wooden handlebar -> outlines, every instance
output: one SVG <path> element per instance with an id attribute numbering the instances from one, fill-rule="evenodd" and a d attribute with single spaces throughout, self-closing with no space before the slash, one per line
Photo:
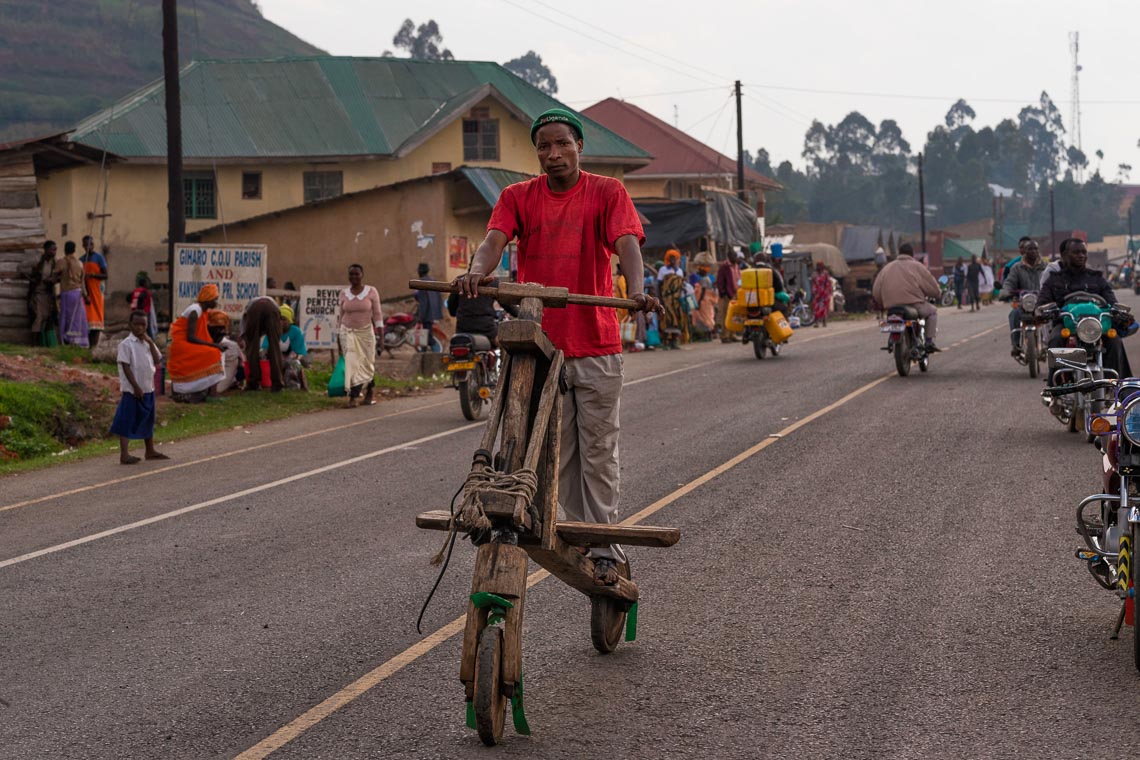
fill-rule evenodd
<path id="1" fill-rule="evenodd" d="M 630 299 L 569 293 L 567 288 L 541 286 L 536 284 L 509 283 L 505 282 L 496 286 L 478 286 L 479 293 L 492 296 L 499 300 L 515 301 L 530 297 L 537 298 L 546 306 L 557 308 L 564 307 L 568 304 L 635 310 L 639 307 L 637 301 Z M 459 288 L 451 283 L 431 280 L 410 280 L 409 287 L 414 290 L 423 290 L 447 293 L 457 293 Z"/>

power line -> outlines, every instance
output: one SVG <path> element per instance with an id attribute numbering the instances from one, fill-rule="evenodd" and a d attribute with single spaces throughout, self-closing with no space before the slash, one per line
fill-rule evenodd
<path id="1" fill-rule="evenodd" d="M 1028 98 L 1001 98 L 930 95 L 907 93 L 893 93 L 807 88 L 765 84 L 745 84 L 746 87 L 761 89 L 827 95 L 874 97 L 907 100 L 954 101 L 961 99 L 971 102 L 1014 103 L 1018 104 L 1033 103 L 1039 101 L 1039 96 Z M 1135 105 L 1140 104 L 1140 100 L 1082 100 L 1082 104 L 1119 105 Z"/>
<path id="2" fill-rule="evenodd" d="M 563 29 L 574 33 L 591 40 L 608 48 L 650 64 L 709 85 L 715 85 L 716 83 L 695 75 L 688 71 L 655 61 L 597 38 L 580 30 L 566 26 L 525 6 L 512 0 L 501 0 L 505 3 Z"/>
<path id="3" fill-rule="evenodd" d="M 722 90 L 726 85 L 717 85 L 719 86 L 684 90 L 677 90 L 664 92 L 648 93 L 632 95 L 621 95 L 620 100 L 626 101 L 645 98 L 676 95 L 700 93 Z M 597 102 L 599 98 L 563 101 L 570 105 L 581 103 L 592 103 Z"/>

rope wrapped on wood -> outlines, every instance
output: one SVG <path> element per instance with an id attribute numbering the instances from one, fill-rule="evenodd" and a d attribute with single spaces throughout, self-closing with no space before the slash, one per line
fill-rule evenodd
<path id="1" fill-rule="evenodd" d="M 459 511 L 451 517 L 449 531 L 443 546 L 431 561 L 432 566 L 442 563 L 449 541 L 461 526 L 468 533 L 490 529 L 491 523 L 486 514 L 482 495 L 486 493 L 498 493 L 512 498 L 523 497 L 529 505 L 534 500 L 538 485 L 537 474 L 533 469 L 521 468 L 511 473 L 503 473 L 486 464 L 476 463 L 468 475 L 462 490 L 463 499 Z"/>

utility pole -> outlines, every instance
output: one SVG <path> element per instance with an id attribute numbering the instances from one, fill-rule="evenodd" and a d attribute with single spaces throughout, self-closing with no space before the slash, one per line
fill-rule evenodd
<path id="1" fill-rule="evenodd" d="M 1131 206 L 1128 210 L 1128 238 L 1126 259 L 1134 264 L 1135 264 L 1136 257 L 1133 248 L 1133 237 L 1132 214 Z"/>
<path id="2" fill-rule="evenodd" d="M 182 168 L 182 149 L 177 10 L 177 0 L 162 0 L 163 26 L 163 65 L 164 69 L 168 189 L 168 241 L 167 262 L 171 320 L 175 320 L 175 271 L 174 250 L 177 243 L 185 242 L 185 216 Z"/>
<path id="3" fill-rule="evenodd" d="M 923 155 L 920 151 L 917 158 L 920 212 L 920 221 L 921 249 L 924 254 L 927 252 L 926 229 L 925 204 L 923 164 Z"/>
<path id="4" fill-rule="evenodd" d="M 735 86 L 738 160 L 737 161 L 737 176 L 738 196 L 743 202 L 746 198 L 744 182 L 744 155 L 743 138 L 742 115 L 742 101 L 741 82 L 736 79 Z"/>
<path id="5" fill-rule="evenodd" d="M 1050 256 L 1054 255 L 1056 251 L 1055 224 L 1054 195 L 1052 187 L 1049 192 L 1050 224 L 1051 231 L 1050 240 Z"/>

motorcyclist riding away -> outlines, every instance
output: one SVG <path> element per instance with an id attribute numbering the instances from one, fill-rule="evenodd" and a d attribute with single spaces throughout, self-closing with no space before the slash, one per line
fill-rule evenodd
<path id="1" fill-rule="evenodd" d="M 1061 269 L 1047 278 L 1040 289 L 1038 310 L 1048 304 L 1063 305 L 1066 297 L 1080 290 L 1100 297 L 1109 305 L 1115 305 L 1118 301 L 1112 288 L 1099 271 L 1087 268 L 1087 248 L 1085 242 L 1076 238 L 1068 238 L 1061 243 L 1060 249 L 1064 263 Z M 1116 371 L 1121 378 L 1132 377 L 1130 365 L 1121 338 L 1104 335 L 1102 339 L 1105 366 Z M 1049 348 L 1063 347 L 1068 344 L 1068 339 L 1061 336 L 1061 330 L 1056 330 L 1049 342 Z"/>
<path id="2" fill-rule="evenodd" d="M 927 267 L 913 259 L 913 245 L 904 242 L 898 249 L 899 254 L 895 261 L 889 263 L 880 271 L 873 284 L 872 297 L 887 310 L 897 306 L 911 306 L 925 321 L 925 349 L 928 354 L 939 351 L 934 342 L 937 329 L 937 308 L 926 299 L 939 299 L 941 292 L 940 286 Z"/>
<path id="3" fill-rule="evenodd" d="M 1009 302 L 1025 292 L 1038 292 L 1040 288 L 1041 276 L 1046 266 L 1041 257 L 1038 243 L 1028 239 L 1021 247 L 1022 257 L 1008 272 L 1003 281 L 1003 287 L 998 299 Z M 1021 320 L 1020 309 L 1010 309 L 1009 318 L 1010 333 L 1012 345 L 1012 354 L 1015 358 L 1020 356 L 1022 349 L 1020 324 Z"/>

